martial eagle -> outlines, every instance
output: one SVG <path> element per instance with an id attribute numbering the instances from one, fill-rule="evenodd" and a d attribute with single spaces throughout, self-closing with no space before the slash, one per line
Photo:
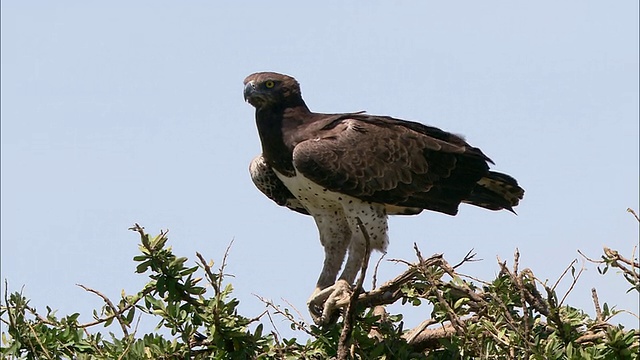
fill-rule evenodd
<path id="1" fill-rule="evenodd" d="M 327 323 L 336 304 L 344 303 L 364 259 L 367 246 L 357 220 L 363 224 L 369 238 L 369 249 L 385 252 L 388 241 L 387 215 L 415 215 L 425 209 L 455 215 L 461 202 L 493 210 L 513 210 L 525 192 L 511 176 L 489 170 L 489 163 L 494 164 L 480 149 L 471 146 L 461 137 L 430 126 L 386 116 L 378 116 L 361 113 L 327 114 L 311 112 L 303 100 L 298 82 L 290 76 L 271 72 L 260 72 L 248 76 L 244 81 L 244 97 L 256 110 L 256 122 L 263 152 L 250 163 L 250 174 L 257 188 L 276 203 L 314 218 L 325 253 L 324 264 L 308 306 L 314 321 L 319 324 Z M 340 277 L 337 277 L 348 251 L 348 256 Z"/>

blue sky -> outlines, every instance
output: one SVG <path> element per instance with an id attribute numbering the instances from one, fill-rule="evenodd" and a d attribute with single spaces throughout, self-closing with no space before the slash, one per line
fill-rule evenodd
<path id="1" fill-rule="evenodd" d="M 596 259 L 605 245 L 630 256 L 638 240 L 638 223 L 624 210 L 639 207 L 638 1 L 486 2 L 325 2 L 321 5 L 296 2 L 173 2 L 41 2 L 3 1 L 1 11 L 1 222 L 1 275 L 12 291 L 21 289 L 42 312 L 46 304 L 63 314 L 81 310 L 88 321 L 91 309 L 101 306 L 101 300 L 74 285 L 79 282 L 117 299 L 122 289 L 129 292 L 139 289 L 148 279 L 134 273 L 138 236 L 126 229 L 137 221 L 152 233 L 168 228 L 174 252 L 194 259 L 196 251 L 219 262 L 230 241 L 234 240 L 227 267 L 244 315 L 255 316 L 264 309 L 253 293 L 281 303 L 286 299 L 306 315 L 305 304 L 321 268 L 323 254 L 312 219 L 276 206 L 253 187 L 246 168 L 260 149 L 252 107 L 242 101 L 242 79 L 252 72 L 270 70 L 294 75 L 300 82 L 309 108 L 321 112 L 365 111 L 419 121 L 462 135 L 496 161 L 494 169 L 514 175 L 527 191 L 516 216 L 464 206 L 456 218 L 434 213 L 390 220 L 390 243 L 387 258 L 414 259 L 412 244 L 416 241 L 424 254 L 443 253 L 453 264 L 473 247 L 483 261 L 469 264 L 461 271 L 490 280 L 498 271 L 496 256 L 511 263 L 514 250 L 520 248 L 522 267 L 531 267 L 539 278 L 554 282 L 580 250 Z M 602 301 L 631 310 L 638 308 L 638 297 L 618 275 L 599 276 L 593 264 L 586 264 L 586 271 L 567 301 L 593 314 L 590 289 L 596 286 Z M 383 261 L 377 281 L 386 281 L 404 270 L 403 266 Z M 429 316 L 429 309 L 394 308 L 408 314 L 407 327 Z M 637 319 L 625 314 L 617 320 L 637 328 Z M 571 284 L 566 280 L 560 285 L 561 293 Z"/>

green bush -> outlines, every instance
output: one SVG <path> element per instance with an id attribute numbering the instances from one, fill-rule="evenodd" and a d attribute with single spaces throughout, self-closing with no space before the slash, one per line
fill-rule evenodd
<path id="1" fill-rule="evenodd" d="M 256 318 L 245 317 L 237 312 L 239 301 L 233 297 L 233 289 L 223 275 L 225 259 L 217 270 L 198 253 L 196 263 L 192 265 L 186 257 L 177 257 L 167 245 L 168 239 L 165 232 L 153 237 L 136 224 L 132 229 L 140 234 L 140 254 L 134 257 L 137 273 L 148 274 L 149 282 L 137 293 L 112 300 L 96 290 L 82 287 L 105 301 L 102 309 L 93 312 L 94 321 L 82 324 L 78 322 L 78 313 L 59 318 L 48 306 L 45 314 L 29 306 L 29 299 L 22 292 L 5 293 L 0 312 L 3 325 L 1 354 L 6 359 L 324 359 L 332 358 L 385 359 L 638 359 L 639 330 L 611 324 L 611 318 L 620 312 L 605 304 L 601 307 L 594 289 L 593 298 L 597 313 L 593 319 L 582 310 L 564 304 L 564 297 L 559 300 L 555 288 L 539 281 L 530 269 L 519 270 L 517 251 L 510 269 L 505 262 L 499 262 L 500 271 L 496 278 L 488 282 L 461 276 L 456 270 L 474 256 L 470 254 L 459 265 L 451 266 L 440 254 L 424 259 L 416 247 L 417 262 L 407 264 L 407 270 L 394 279 L 368 292 L 354 291 L 351 304 L 333 324 L 321 328 L 304 322 L 288 310 L 263 299 L 269 317 L 280 316 L 290 322 L 291 328 L 309 340 L 281 339 L 275 332 L 264 332 L 265 314 Z M 613 266 L 640 293 L 638 260 L 624 258 L 614 251 L 606 248 L 601 260 L 588 260 L 598 263 L 603 274 Z M 423 307 L 425 302 L 433 306 L 431 316 L 414 329 L 403 330 L 402 314 L 388 314 L 383 306 L 397 301 Z M 158 319 L 157 329 L 166 328 L 171 335 L 137 334 L 137 323 L 142 316 Z M 575 284 L 580 275 L 572 262 L 563 276 L 570 274 Z M 119 329 L 120 335 L 95 330 L 100 326 Z"/>

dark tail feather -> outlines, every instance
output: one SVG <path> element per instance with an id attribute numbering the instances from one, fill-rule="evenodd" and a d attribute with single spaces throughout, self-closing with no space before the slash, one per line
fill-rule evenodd
<path id="1" fill-rule="evenodd" d="M 513 207 L 518 205 L 524 194 L 524 189 L 522 189 L 514 178 L 508 175 L 496 172 L 490 171 L 486 176 L 480 179 L 472 192 L 464 202 L 484 208 L 492 210 L 500 210 L 505 209 L 515 213 Z"/>

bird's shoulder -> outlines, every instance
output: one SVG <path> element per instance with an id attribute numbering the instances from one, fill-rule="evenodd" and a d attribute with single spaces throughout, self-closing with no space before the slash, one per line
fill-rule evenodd
<path id="1" fill-rule="evenodd" d="M 271 166 L 269 166 L 263 156 L 261 155 L 252 160 L 249 167 L 251 178 L 255 186 L 265 195 L 270 199 L 279 205 L 287 207 L 290 209 L 303 214 L 308 214 L 308 212 L 300 202 L 280 180 Z"/>

